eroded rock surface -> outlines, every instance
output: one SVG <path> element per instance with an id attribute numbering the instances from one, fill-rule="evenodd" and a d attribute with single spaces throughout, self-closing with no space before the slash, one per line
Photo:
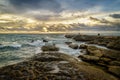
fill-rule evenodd
<path id="1" fill-rule="evenodd" d="M 58 52 L 43 52 L 39 54 L 38 54 L 31 58 L 27 61 L 22 62 L 17 64 L 11 65 L 4 67 L 0 68 L 0 80 L 117 80 L 117 78 L 99 69 L 92 66 L 87 63 L 80 62 L 75 58 L 66 54 L 65 54 Z"/>

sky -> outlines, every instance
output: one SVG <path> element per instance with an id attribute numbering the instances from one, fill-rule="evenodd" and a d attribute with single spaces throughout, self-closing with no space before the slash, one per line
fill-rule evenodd
<path id="1" fill-rule="evenodd" d="M 120 29 L 120 0 L 0 0 L 0 33 L 22 33 L 32 32 L 36 33 L 43 32 L 61 32 L 76 31 L 80 31 L 84 30 L 88 31 L 92 30 L 93 31 L 102 31 L 100 30 L 109 31 L 119 31 Z"/>

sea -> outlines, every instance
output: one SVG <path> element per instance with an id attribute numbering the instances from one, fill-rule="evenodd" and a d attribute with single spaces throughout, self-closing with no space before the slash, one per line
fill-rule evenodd
<path id="1" fill-rule="evenodd" d="M 1 67 L 13 64 L 26 60 L 26 59 L 31 57 L 41 52 L 41 48 L 42 46 L 47 44 L 48 45 L 56 44 L 56 46 L 60 48 L 60 51 L 58 52 L 62 52 L 69 55 L 75 56 L 75 57 L 81 54 L 84 54 L 80 52 L 82 50 L 78 49 L 75 49 L 77 50 L 69 48 L 68 45 L 65 44 L 65 42 L 72 42 L 78 44 L 78 45 L 86 43 L 84 42 L 77 42 L 71 39 L 64 38 L 65 34 L 0 34 L 0 67 Z M 120 35 L 119 31 L 118 33 L 101 33 L 101 35 L 105 35 L 120 36 Z M 83 34 L 92 35 L 97 35 L 97 33 L 85 33 Z M 48 42 L 47 43 L 43 42 L 43 38 L 44 39 L 48 40 Z"/>

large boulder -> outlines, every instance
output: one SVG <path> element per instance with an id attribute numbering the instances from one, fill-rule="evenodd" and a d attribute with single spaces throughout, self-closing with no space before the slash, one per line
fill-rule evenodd
<path id="1" fill-rule="evenodd" d="M 42 46 L 41 49 L 43 51 L 59 51 L 59 48 L 53 45 L 44 45 L 46 46 Z"/>
<path id="2" fill-rule="evenodd" d="M 73 49 L 78 49 L 78 44 L 76 44 L 72 43 L 74 44 L 69 44 L 69 47 Z"/>

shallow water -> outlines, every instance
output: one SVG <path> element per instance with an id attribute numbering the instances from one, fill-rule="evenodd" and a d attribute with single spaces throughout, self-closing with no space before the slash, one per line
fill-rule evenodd
<path id="1" fill-rule="evenodd" d="M 16 63 L 24 60 L 27 58 L 28 58 L 34 55 L 35 54 L 37 54 L 41 52 L 41 47 L 47 43 L 43 43 L 42 40 L 43 38 L 48 40 L 49 42 L 46 44 L 51 44 L 55 43 L 57 47 L 58 46 L 60 48 L 60 52 L 62 52 L 70 55 L 77 56 L 80 54 L 82 54 L 79 49 L 75 50 L 68 47 L 65 43 L 65 42 L 72 41 L 74 43 L 80 44 L 78 45 L 85 43 L 83 42 L 77 42 L 71 39 L 68 39 L 64 37 L 64 34 L 0 34 L 0 67 L 3 66 Z"/>
<path id="2" fill-rule="evenodd" d="M 48 40 L 49 42 L 46 44 L 51 44 L 55 43 L 57 47 L 58 46 L 60 48 L 60 52 L 63 52 L 67 54 L 74 55 L 78 55 L 80 52 L 80 50 L 75 50 L 68 47 L 68 46 L 64 43 L 68 41 L 72 41 L 74 42 L 73 40 L 65 38 L 63 34 L 43 34 L 45 35 L 41 34 L 37 35 L 21 34 L 1 34 L 0 37 L 0 45 L 1 43 L 0 48 L 0 66 L 8 65 L 14 63 L 18 62 L 19 61 L 25 60 L 25 59 L 30 57 L 33 56 L 33 55 L 41 52 L 41 47 L 47 43 L 43 43 L 42 40 L 44 38 Z M 81 44 L 80 42 L 77 44 Z M 32 41 L 34 42 L 31 42 Z"/>

